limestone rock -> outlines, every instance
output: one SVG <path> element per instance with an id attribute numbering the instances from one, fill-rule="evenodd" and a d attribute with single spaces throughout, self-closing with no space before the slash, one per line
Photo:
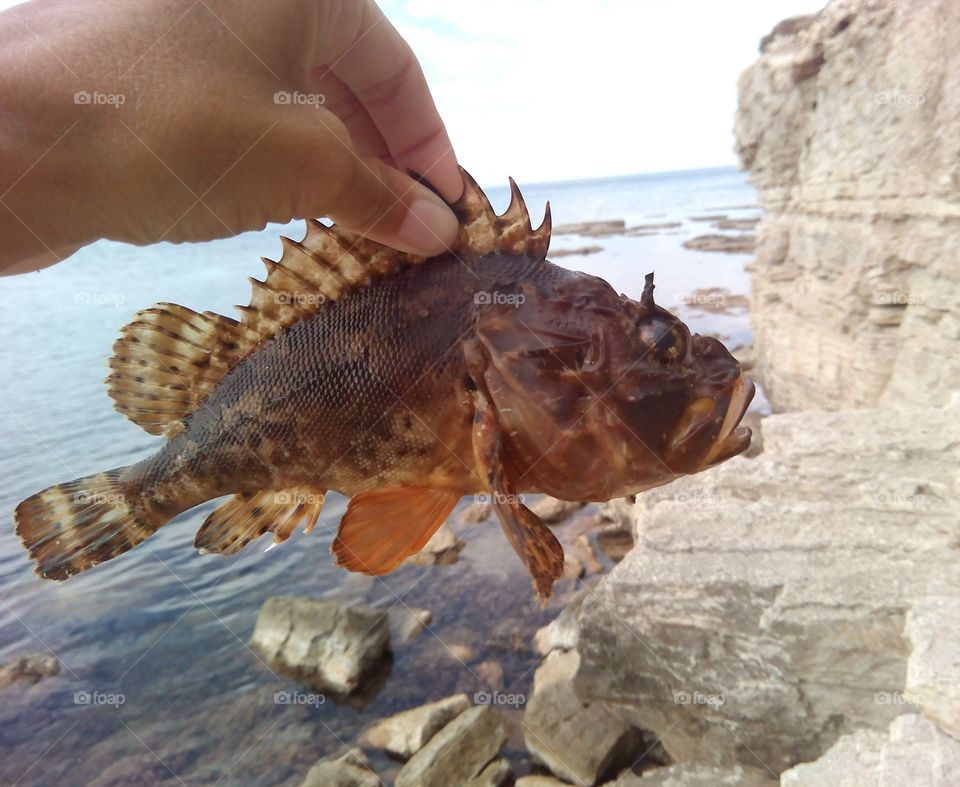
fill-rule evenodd
<path id="1" fill-rule="evenodd" d="M 923 709 L 926 714 L 955 738 L 960 739 L 960 632 L 956 625 L 945 625 L 946 621 L 960 621 L 960 598 L 935 597 L 921 600 L 912 606 L 907 617 L 905 632 L 911 645 L 911 654 L 908 662 L 905 694 L 908 699 Z"/>
<path id="2" fill-rule="evenodd" d="M 757 61 L 740 76 L 736 133 L 739 158 L 751 174 L 763 212 L 752 271 L 751 321 L 762 379 L 776 409 L 867 407 L 888 404 L 940 405 L 960 386 L 960 269 L 955 260 L 960 232 L 960 156 L 960 87 L 954 62 L 943 53 L 960 50 L 960 3 L 944 0 L 905 4 L 896 0 L 834 0 L 817 16 L 780 29 Z"/>
<path id="3" fill-rule="evenodd" d="M 515 787 L 569 787 L 569 783 L 560 780 L 553 777 L 539 774 L 535 774 L 522 777 L 516 780 Z"/>
<path id="4" fill-rule="evenodd" d="M 577 785 L 593 785 L 610 772 L 632 764 L 645 747 L 642 734 L 625 721 L 611 708 L 601 702 L 585 704 L 574 693 L 572 681 L 580 662 L 576 651 L 554 651 L 549 654 L 535 673 L 533 693 L 528 702 L 523 724 L 525 743 L 535 761 L 544 765 L 560 778 Z"/>
<path id="5" fill-rule="evenodd" d="M 59 675 L 60 663 L 55 656 L 48 654 L 28 654 L 16 658 L 0 668 L 0 690 L 18 682 L 37 683 L 44 678 Z"/>
<path id="6" fill-rule="evenodd" d="M 380 787 L 381 781 L 371 769 L 369 762 L 359 749 L 350 749 L 340 755 L 325 758 L 316 763 L 309 771 L 301 787 Z"/>
<path id="7" fill-rule="evenodd" d="M 399 773 L 395 783 L 396 787 L 446 787 L 450 785 L 463 784 L 476 777 L 497 754 L 511 733 L 511 725 L 507 718 L 487 704 L 473 707 L 461 713 L 442 729 L 406 763 Z"/>
<path id="8" fill-rule="evenodd" d="M 575 596 L 552 622 L 538 630 L 534 637 L 534 649 L 538 655 L 545 656 L 554 650 L 572 650 L 576 648 L 579 635 L 579 622 L 578 618 L 580 607 L 586 594 L 584 591 Z"/>
<path id="9" fill-rule="evenodd" d="M 960 397 L 944 408 L 791 413 L 771 416 L 763 420 L 764 451 L 754 458 L 737 457 L 711 470 L 638 495 L 632 504 L 622 500 L 616 507 L 635 522 L 636 547 L 585 598 L 579 613 L 577 693 L 583 700 L 614 702 L 626 720 L 659 736 L 673 760 L 757 766 L 757 758 L 776 772 L 821 755 L 839 736 L 862 728 L 885 729 L 893 718 L 920 705 L 949 729 L 958 717 L 956 647 L 956 599 L 960 598 L 960 562 L 956 558 L 956 500 L 960 498 Z"/>
<path id="10" fill-rule="evenodd" d="M 389 629 L 387 613 L 364 604 L 342 605 L 336 602 L 294 597 L 271 597 L 264 604 L 259 613 L 251 644 L 259 650 L 271 661 L 314 685 L 337 693 L 348 694 L 357 689 L 362 679 L 384 656 L 389 647 Z"/>
<path id="11" fill-rule="evenodd" d="M 916 787 L 954 787 L 960 783 L 960 742 L 942 732 L 929 720 L 915 714 L 904 714 L 890 724 L 889 734 L 863 730 L 843 737 L 816 761 L 796 766 L 781 774 L 781 787 Z"/>
<path id="12" fill-rule="evenodd" d="M 364 732 L 359 741 L 362 746 L 384 750 L 397 757 L 406 760 L 422 748 L 437 732 L 470 706 L 469 700 L 466 694 L 459 694 L 402 712 L 378 722 Z"/>
<path id="13" fill-rule="evenodd" d="M 697 762 L 686 762 L 670 766 L 652 769 L 642 775 L 626 774 L 604 787 L 674 787 L 777 787 L 779 781 L 768 771 L 741 765 L 736 765 L 723 767 Z"/>

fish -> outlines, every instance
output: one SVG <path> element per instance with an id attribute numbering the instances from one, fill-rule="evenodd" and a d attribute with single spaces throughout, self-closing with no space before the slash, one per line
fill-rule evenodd
<path id="1" fill-rule="evenodd" d="M 454 249 L 431 259 L 398 252 L 334 224 L 310 219 L 303 241 L 283 237 L 280 261 L 265 259 L 266 279 L 251 278 L 252 297 L 237 319 L 164 302 L 137 313 L 116 341 L 106 382 L 116 410 L 164 442 L 153 455 L 133 464 L 50 487 L 20 502 L 14 513 L 16 531 L 42 579 L 61 581 L 125 553 L 182 513 L 210 500 L 230 496 L 203 521 L 193 545 L 202 552 L 231 556 L 267 533 L 279 545 L 301 524 L 313 531 L 331 489 L 350 498 L 331 547 L 336 564 L 354 572 L 385 575 L 423 547 L 464 495 L 486 494 L 510 544 L 528 569 L 536 596 L 546 600 L 564 568 L 563 547 L 524 501 L 524 494 L 543 493 L 565 500 L 599 502 L 630 495 L 709 468 L 744 451 L 751 431 L 740 424 L 755 388 L 720 340 L 692 333 L 681 320 L 654 302 L 654 276 L 649 273 L 639 301 L 618 293 L 603 279 L 549 263 L 550 208 L 535 230 L 514 179 L 509 207 L 499 216 L 475 180 L 463 170 L 464 193 L 451 207 L 460 222 Z"/>

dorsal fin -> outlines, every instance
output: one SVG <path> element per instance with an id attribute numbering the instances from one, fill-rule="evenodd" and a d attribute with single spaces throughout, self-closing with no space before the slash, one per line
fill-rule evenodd
<path id="1" fill-rule="evenodd" d="M 396 251 L 338 226 L 328 226 L 309 219 L 305 237 L 299 242 L 281 236 L 283 251 L 279 262 L 263 258 L 268 273 L 265 280 L 251 279 L 252 293 L 249 305 L 237 307 L 241 314 L 239 321 L 208 312 L 201 314 L 173 304 L 161 304 L 137 313 L 115 344 L 108 385 L 117 410 L 152 434 L 175 434 L 182 419 L 191 414 L 228 370 L 261 343 L 291 325 L 313 315 L 326 304 L 404 268 L 447 257 L 426 258 Z M 496 215 L 481 188 L 463 168 L 464 195 L 451 207 L 461 223 L 455 253 L 472 257 L 496 253 L 526 257 L 537 262 L 544 260 L 549 246 L 551 222 L 548 203 L 540 228 L 533 230 L 520 191 L 511 177 L 511 203 L 503 215 Z"/>

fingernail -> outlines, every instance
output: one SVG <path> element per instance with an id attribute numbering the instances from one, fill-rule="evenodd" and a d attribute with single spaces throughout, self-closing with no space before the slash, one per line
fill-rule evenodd
<path id="1" fill-rule="evenodd" d="M 420 197 L 413 201 L 398 231 L 398 240 L 412 251 L 426 256 L 439 254 L 449 249 L 457 237 L 458 229 L 458 221 L 450 208 L 438 200 Z"/>

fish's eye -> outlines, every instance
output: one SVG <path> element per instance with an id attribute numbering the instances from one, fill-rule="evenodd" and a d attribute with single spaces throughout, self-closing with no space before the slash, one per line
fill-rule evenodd
<path id="1" fill-rule="evenodd" d="M 683 324 L 676 319 L 655 315 L 638 322 L 640 340 L 646 356 L 656 362 L 667 364 L 681 361 L 687 355 L 688 339 Z"/>

